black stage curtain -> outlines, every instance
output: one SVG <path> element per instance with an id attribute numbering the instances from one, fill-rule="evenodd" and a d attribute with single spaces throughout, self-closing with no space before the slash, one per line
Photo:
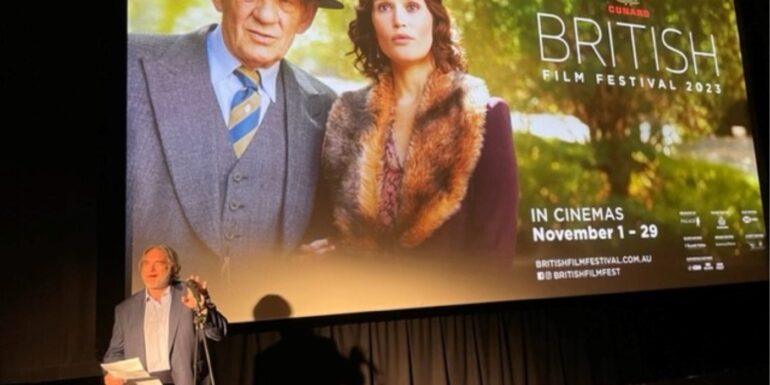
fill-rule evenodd
<path id="1" fill-rule="evenodd" d="M 3 263 L 0 296 L 0 383 L 16 381 L 35 381 L 81 377 L 95 373 L 96 333 L 96 234 L 90 231 L 96 223 L 95 203 L 88 201 L 87 190 L 94 187 L 92 176 L 53 166 L 41 166 L 37 168 L 27 167 L 24 172 L 14 173 L 2 187 L 9 202 L 35 202 L 30 205 L 18 205 L 2 211 L 2 255 Z M 42 180 L 51 185 L 48 189 L 40 186 Z M 68 190 L 61 191 L 58 186 L 71 185 Z M 50 188 L 56 189 L 58 194 L 52 194 Z"/>
<path id="2" fill-rule="evenodd" d="M 210 343 L 216 382 L 221 385 L 250 384 L 373 384 L 438 385 L 513 384 L 517 385 L 626 384 L 768 384 L 768 282 L 752 284 L 478 306 L 452 309 L 432 309 L 411 313 L 391 313 L 304 320 L 292 320 L 273 323 L 232 325 L 230 336 L 220 343 Z M 73 366 L 74 360 L 95 362 L 97 358 L 78 339 L 79 332 L 94 325 L 68 323 L 69 334 L 59 328 L 17 345 L 28 360 L 30 352 L 45 351 L 38 361 L 4 360 L 11 356 L 9 346 L 4 344 L 3 366 L 37 370 L 37 377 L 8 377 L 12 372 L 5 369 L 1 383 L 39 380 L 42 374 L 51 379 L 79 378 L 84 375 L 72 372 L 41 370 L 43 361 Z M 87 370 L 89 378 L 60 382 L 70 384 L 99 384 L 98 368 L 94 362 Z"/>
<path id="3" fill-rule="evenodd" d="M 750 372 L 755 374 L 742 383 L 767 384 L 768 340 L 767 282 L 738 286 L 557 300 L 466 309 L 465 314 L 423 315 L 411 318 L 318 325 L 320 321 L 284 324 L 278 331 L 249 331 L 235 324 L 236 334 L 211 346 L 217 384 L 367 384 L 448 385 L 519 384 L 523 385 L 596 384 L 643 384 L 677 379 L 721 376 L 731 380 Z"/>

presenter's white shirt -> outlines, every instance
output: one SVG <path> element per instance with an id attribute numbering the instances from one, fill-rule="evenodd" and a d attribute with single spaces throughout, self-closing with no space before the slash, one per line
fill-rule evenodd
<path id="1" fill-rule="evenodd" d="M 147 371 L 151 373 L 170 370 L 169 355 L 169 326 L 170 318 L 171 298 L 170 285 L 162 294 L 160 301 L 153 299 L 146 291 L 144 322 L 144 335 L 145 349 L 147 364 Z"/>

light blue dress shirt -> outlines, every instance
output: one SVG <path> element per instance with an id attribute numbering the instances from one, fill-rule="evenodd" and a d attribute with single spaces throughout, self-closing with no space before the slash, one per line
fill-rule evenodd
<path id="1" fill-rule="evenodd" d="M 230 52 L 225 45 L 220 24 L 207 35 L 207 52 L 210 70 L 210 78 L 226 125 L 228 124 L 232 99 L 238 91 L 244 87 L 242 83 L 233 73 L 242 64 Z M 267 68 L 255 68 L 259 71 L 261 78 L 261 84 L 259 91 L 261 102 L 260 106 L 261 110 L 257 127 L 261 124 L 271 103 L 275 102 L 276 84 L 280 66 L 280 61 Z"/>
<path id="2" fill-rule="evenodd" d="M 170 320 L 171 298 L 170 286 L 165 289 L 159 302 L 151 297 L 148 291 L 146 291 L 145 302 L 144 327 L 145 351 L 148 372 L 156 372 L 170 370 L 169 353 L 169 326 Z"/>

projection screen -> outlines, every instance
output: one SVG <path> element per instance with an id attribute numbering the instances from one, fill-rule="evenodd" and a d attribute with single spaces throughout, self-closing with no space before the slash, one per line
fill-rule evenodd
<path id="1" fill-rule="evenodd" d="M 213 300 L 231 322 L 302 317 L 697 286 L 768 279 L 767 242 L 735 9 L 730 0 L 681 0 L 443 1 L 467 61 L 467 76 L 431 77 L 415 107 L 416 115 L 395 194 L 387 197 L 385 141 L 368 138 L 389 128 L 381 97 L 361 90 L 374 82 L 356 70 L 347 26 L 356 17 L 354 1 L 345 1 L 343 10 L 319 9 L 311 27 L 294 41 L 285 60 L 297 67 L 278 63 L 277 86 L 265 116 L 242 157 L 234 156 L 228 140 L 228 119 L 218 103 L 210 52 L 221 16 L 209 1 L 129 1 L 126 252 L 134 292 L 143 288 L 137 266 L 143 250 L 151 244 L 169 244 L 180 253 L 182 280 L 193 273 L 208 281 Z M 332 98 L 321 103 L 310 94 L 319 92 L 297 66 L 364 111 L 352 112 L 340 101 L 330 121 L 336 131 L 323 124 Z M 375 0 L 393 6 L 426 7 L 425 1 Z M 163 41 L 135 35 L 148 33 L 167 35 Z M 396 204 L 396 211 L 387 211 L 385 201 Z M 258 15 L 245 25 L 259 25 Z"/>

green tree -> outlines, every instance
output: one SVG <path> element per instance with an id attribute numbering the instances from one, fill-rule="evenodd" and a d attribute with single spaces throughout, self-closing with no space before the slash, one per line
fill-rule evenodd
<path id="1" fill-rule="evenodd" d="M 576 116 L 590 127 L 590 144 L 594 149 L 597 168 L 607 175 L 612 195 L 628 196 L 632 173 L 649 169 L 655 162 L 656 149 L 661 147 L 664 124 L 673 124 L 679 128 L 681 137 L 694 137 L 715 132 L 729 107 L 746 98 L 733 5 L 728 0 L 642 2 L 651 14 L 649 19 L 612 15 L 607 12 L 608 2 L 561 0 L 535 1 L 491 0 L 487 1 L 451 0 L 446 3 L 454 12 L 470 61 L 471 71 L 489 80 L 492 91 L 504 97 L 517 111 L 570 114 Z M 612 73 L 674 80 L 678 90 L 670 91 L 638 87 L 595 85 L 592 78 L 582 83 L 567 83 L 541 80 L 542 69 L 563 71 L 571 75 L 579 71 L 590 77 L 595 73 Z M 566 63 L 541 62 L 537 18 L 538 11 L 560 16 L 566 26 L 565 39 L 570 46 L 571 56 Z M 573 16 L 591 18 L 602 28 L 602 42 L 598 50 L 608 66 L 603 66 L 589 46 L 581 49 L 583 62 L 579 64 L 576 59 Z M 664 71 L 664 67 L 678 68 L 684 65 L 682 58 L 664 49 L 660 40 L 660 32 L 667 27 L 677 28 L 682 34 L 668 34 L 668 42 L 688 55 L 689 70 L 681 76 Z M 698 51 L 712 51 L 709 36 L 713 35 L 718 56 L 719 76 L 712 59 L 698 57 L 698 75 L 694 72 L 688 37 L 691 32 Z M 711 85 L 711 93 L 685 91 L 686 81 L 720 83 L 720 93 Z M 645 25 L 645 30 L 637 29 L 633 36 L 637 51 L 638 69 L 634 68 L 631 44 L 632 35 L 628 28 L 615 25 L 618 21 Z M 582 41 L 593 41 L 599 37 L 595 27 L 587 22 L 580 22 L 578 28 Z M 612 23 L 616 68 L 610 67 L 607 22 Z M 561 57 L 565 49 L 557 43 L 543 46 L 547 57 Z M 641 122 L 648 122 L 652 128 L 651 138 L 647 143 L 640 140 L 638 128 Z M 543 19 L 544 33 L 558 34 L 561 26 L 552 19 Z M 650 27 L 655 27 L 660 71 L 656 68 Z"/>

